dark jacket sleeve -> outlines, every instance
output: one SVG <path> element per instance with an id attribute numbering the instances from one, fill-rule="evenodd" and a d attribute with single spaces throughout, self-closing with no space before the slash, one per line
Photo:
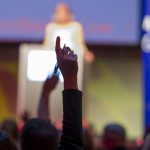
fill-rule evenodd
<path id="1" fill-rule="evenodd" d="M 83 149 L 82 132 L 82 92 L 78 90 L 72 89 L 74 90 L 64 90 L 63 93 L 63 126 L 61 140 L 59 149 L 62 150 L 81 150 Z"/>

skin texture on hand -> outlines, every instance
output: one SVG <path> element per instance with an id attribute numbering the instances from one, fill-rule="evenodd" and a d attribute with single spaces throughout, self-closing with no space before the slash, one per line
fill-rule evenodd
<path id="1" fill-rule="evenodd" d="M 69 47 L 66 47 L 62 50 L 60 46 L 60 37 L 57 37 L 56 40 L 56 44 L 55 48 L 57 59 L 58 64 L 59 68 L 60 69 L 64 79 L 64 89 L 78 89 L 77 82 L 78 65 L 77 59 L 77 55 L 71 50 L 70 49 Z"/>

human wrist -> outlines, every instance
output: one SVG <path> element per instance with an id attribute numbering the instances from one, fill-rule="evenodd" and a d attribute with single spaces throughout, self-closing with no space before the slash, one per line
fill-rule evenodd
<path id="1" fill-rule="evenodd" d="M 75 78 L 64 78 L 64 90 L 71 89 L 78 89 L 77 77 L 73 77 Z"/>

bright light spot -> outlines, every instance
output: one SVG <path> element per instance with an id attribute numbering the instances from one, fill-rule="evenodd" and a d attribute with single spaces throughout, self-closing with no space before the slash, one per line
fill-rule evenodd
<path id="1" fill-rule="evenodd" d="M 56 56 L 54 51 L 46 50 L 31 50 L 28 55 L 27 62 L 27 76 L 29 80 L 36 81 L 44 81 L 47 77 L 48 75 L 52 75 L 52 73 L 53 73 L 56 62 Z M 63 78 L 61 74 L 59 76 L 60 81 L 63 81 Z"/>
<path id="2" fill-rule="evenodd" d="M 144 52 L 150 53 L 150 34 L 149 33 L 145 33 L 147 34 L 144 34 L 142 39 L 141 42 L 141 47 Z"/>
<path id="3" fill-rule="evenodd" d="M 150 32 L 150 16 L 148 15 L 147 14 L 144 18 L 142 26 L 142 29 L 147 32 Z"/>

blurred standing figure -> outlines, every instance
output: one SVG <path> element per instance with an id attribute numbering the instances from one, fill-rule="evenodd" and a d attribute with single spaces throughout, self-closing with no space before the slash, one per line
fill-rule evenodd
<path id="1" fill-rule="evenodd" d="M 79 57 L 82 56 L 84 56 L 86 60 L 90 63 L 93 62 L 94 58 L 94 57 L 93 53 L 89 51 L 85 43 L 84 38 L 82 26 L 79 22 L 75 21 L 72 13 L 71 10 L 67 4 L 61 3 L 56 6 L 53 17 L 52 18 L 52 22 L 48 23 L 46 27 L 44 43 L 45 46 L 48 47 L 53 50 L 55 49 L 54 45 L 56 37 L 59 35 L 62 39 L 63 39 L 61 47 L 62 46 L 65 44 L 64 41 L 67 41 L 67 46 L 72 48 Z"/>

